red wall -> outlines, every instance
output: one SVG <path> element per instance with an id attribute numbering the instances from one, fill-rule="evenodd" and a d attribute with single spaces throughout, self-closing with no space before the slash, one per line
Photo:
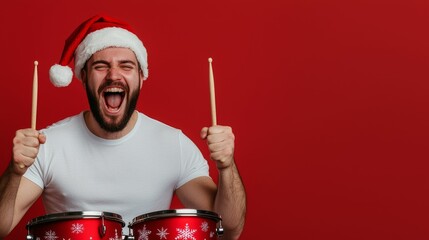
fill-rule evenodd
<path id="1" fill-rule="evenodd" d="M 64 40 L 81 21 L 100 11 L 133 23 L 149 51 L 150 78 L 144 84 L 138 108 L 150 115 L 184 130 L 201 148 L 207 157 L 206 145 L 197 138 L 200 128 L 210 124 L 207 57 L 212 57 L 216 84 L 218 123 L 233 126 L 236 134 L 236 157 L 248 194 L 248 216 L 242 239 L 327 239 L 331 240 L 374 239 L 429 239 L 429 179 L 428 175 L 429 143 L 429 2 L 425 0 L 403 0 L 317 1 L 313 0 L 219 1 L 76 1 L 64 3 L 57 1 L 22 1 L 16 0 L 0 9 L 2 57 L 0 67 L 2 75 L 3 90 L 0 96 L 3 111 L 0 131 L 0 170 L 4 170 L 10 158 L 12 139 L 16 129 L 30 127 L 31 99 L 31 85 L 34 59 L 39 61 L 39 96 L 38 129 L 88 107 L 81 85 L 76 81 L 66 88 L 55 88 L 50 84 L 47 73 L 50 66 L 59 60 Z M 25 223 L 32 218 L 44 214 L 42 204 L 38 201 L 6 240 L 25 239 Z"/>

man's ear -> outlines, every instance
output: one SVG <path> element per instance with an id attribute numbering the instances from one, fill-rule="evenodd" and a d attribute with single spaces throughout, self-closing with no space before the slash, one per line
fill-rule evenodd
<path id="1" fill-rule="evenodd" d="M 87 78 L 87 74 L 85 68 L 82 68 L 81 73 L 81 80 L 83 85 L 85 86 L 86 84 Z"/>
<path id="2" fill-rule="evenodd" d="M 143 83 L 144 79 L 143 81 L 144 74 L 143 76 L 143 72 L 140 68 L 139 72 L 140 86 L 140 90 L 141 90 Z"/>

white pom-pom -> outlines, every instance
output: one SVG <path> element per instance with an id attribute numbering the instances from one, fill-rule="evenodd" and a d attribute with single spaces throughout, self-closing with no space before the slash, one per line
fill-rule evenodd
<path id="1" fill-rule="evenodd" d="M 71 82 L 73 77 L 73 73 L 72 69 L 68 66 L 64 66 L 57 64 L 56 64 L 51 67 L 49 71 L 50 79 L 53 85 L 57 87 L 64 87 L 68 86 Z"/>

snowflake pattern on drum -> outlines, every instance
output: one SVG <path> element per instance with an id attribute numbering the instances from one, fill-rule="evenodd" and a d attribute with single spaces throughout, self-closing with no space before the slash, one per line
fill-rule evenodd
<path id="1" fill-rule="evenodd" d="M 109 238 L 109 240 L 122 240 L 122 238 L 118 236 L 118 233 L 116 228 L 115 230 L 115 237 L 113 238 Z"/>
<path id="2" fill-rule="evenodd" d="M 222 238 L 223 231 L 220 216 L 213 212 L 203 210 L 189 209 L 170 209 L 168 210 L 162 210 L 143 214 L 136 217 L 133 220 L 129 225 L 131 236 L 137 240 L 217 240 Z"/>
<path id="3" fill-rule="evenodd" d="M 191 229 L 190 230 L 188 222 L 187 224 L 186 222 L 185 227 L 186 228 L 182 229 L 178 228 L 176 229 L 178 233 L 177 237 L 175 239 L 192 240 L 196 240 L 195 236 L 194 238 L 194 233 L 198 230 L 194 229 Z"/>
<path id="4" fill-rule="evenodd" d="M 49 231 L 45 233 L 44 239 L 47 240 L 55 240 L 59 238 L 56 234 L 56 232 L 51 230 L 49 230 Z M 79 233 L 83 233 L 83 224 L 73 224 L 71 228 L 72 229 L 72 233 L 78 234 Z M 115 236 L 108 239 L 111 240 L 122 240 L 122 238 L 118 236 L 118 233 L 116 228 L 115 231 Z M 66 238 L 62 238 L 62 240 L 72 240 L 71 238 L 65 239 Z M 38 236 L 36 239 L 37 240 L 41 240 Z M 93 240 L 91 236 L 89 240 Z"/>
<path id="5" fill-rule="evenodd" d="M 183 227 L 176 227 L 176 234 L 169 237 L 170 233 L 167 228 L 163 224 L 155 226 L 151 226 L 151 224 L 140 226 L 140 228 L 136 229 L 138 233 L 137 232 L 136 240 L 149 240 L 153 239 L 158 240 L 174 240 L 199 240 L 218 239 L 214 237 L 216 237 L 216 233 L 210 229 L 210 225 L 206 220 L 197 225 L 199 228 L 192 228 L 188 222 L 184 222 Z M 156 232 L 157 237 L 150 236 L 156 228 L 157 234 Z M 205 238 L 201 239 L 201 235 L 198 233 L 200 230 L 200 233 L 204 232 Z M 168 227 L 170 225 L 167 223 Z"/>
<path id="6" fill-rule="evenodd" d="M 105 212 L 85 211 L 87 212 L 73 212 L 55 213 L 37 217 L 31 220 L 27 225 L 28 232 L 27 239 L 44 240 L 122 240 L 122 229 L 125 224 L 122 220 L 121 216 L 113 213 Z"/>
<path id="7" fill-rule="evenodd" d="M 145 226 L 144 224 L 143 229 L 137 231 L 139 232 L 139 236 L 138 240 L 148 240 L 149 238 L 150 233 L 151 235 L 151 231 L 146 229 L 146 224 Z"/>
<path id="8" fill-rule="evenodd" d="M 202 231 L 205 232 L 207 232 L 209 228 L 209 226 L 208 222 L 204 221 L 201 225 L 202 226 L 200 226 Z"/>
<path id="9" fill-rule="evenodd" d="M 49 240 L 55 240 L 59 238 L 58 235 L 57 237 L 55 231 L 49 230 L 49 231 L 45 233 L 45 235 L 44 239 Z"/>
<path id="10" fill-rule="evenodd" d="M 60 238 L 55 231 L 50 229 L 51 230 L 46 231 L 43 237 L 44 238 L 38 237 L 36 237 L 35 240 L 73 240 L 77 239 L 79 240 L 83 240 L 82 237 L 77 236 L 77 238 L 63 238 L 65 237 Z M 70 230 L 71 233 L 76 235 L 79 234 L 83 234 L 84 232 L 84 224 L 75 223 L 71 225 Z M 122 236 L 118 236 L 118 230 L 114 229 L 115 234 L 113 237 L 109 237 L 108 240 L 122 240 Z M 93 237 L 89 237 L 89 240 L 93 240 Z"/>
<path id="11" fill-rule="evenodd" d="M 159 239 L 167 239 L 167 235 L 170 234 L 166 231 L 169 229 L 166 228 L 165 230 L 163 227 L 160 229 L 156 229 L 159 231 L 157 232 L 159 233 L 155 234 L 159 236 Z"/>
<path id="12" fill-rule="evenodd" d="M 83 224 L 75 223 L 74 225 L 73 223 L 71 229 L 72 233 L 77 234 L 83 233 L 84 229 L 84 225 Z"/>

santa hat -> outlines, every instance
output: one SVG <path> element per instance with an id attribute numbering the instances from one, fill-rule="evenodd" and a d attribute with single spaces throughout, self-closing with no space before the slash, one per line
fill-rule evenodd
<path id="1" fill-rule="evenodd" d="M 74 72 L 77 78 L 81 80 L 81 71 L 88 59 L 96 52 L 109 47 L 123 47 L 131 49 L 134 52 L 143 72 L 143 80 L 146 80 L 148 76 L 147 52 L 141 40 L 136 35 L 128 24 L 107 16 L 96 15 L 82 23 L 69 37 L 66 41 L 61 58 L 58 64 L 53 65 L 50 69 L 49 73 L 51 81 L 56 87 L 64 87 L 69 85 L 73 78 L 73 70 L 68 66 L 74 59 Z"/>

